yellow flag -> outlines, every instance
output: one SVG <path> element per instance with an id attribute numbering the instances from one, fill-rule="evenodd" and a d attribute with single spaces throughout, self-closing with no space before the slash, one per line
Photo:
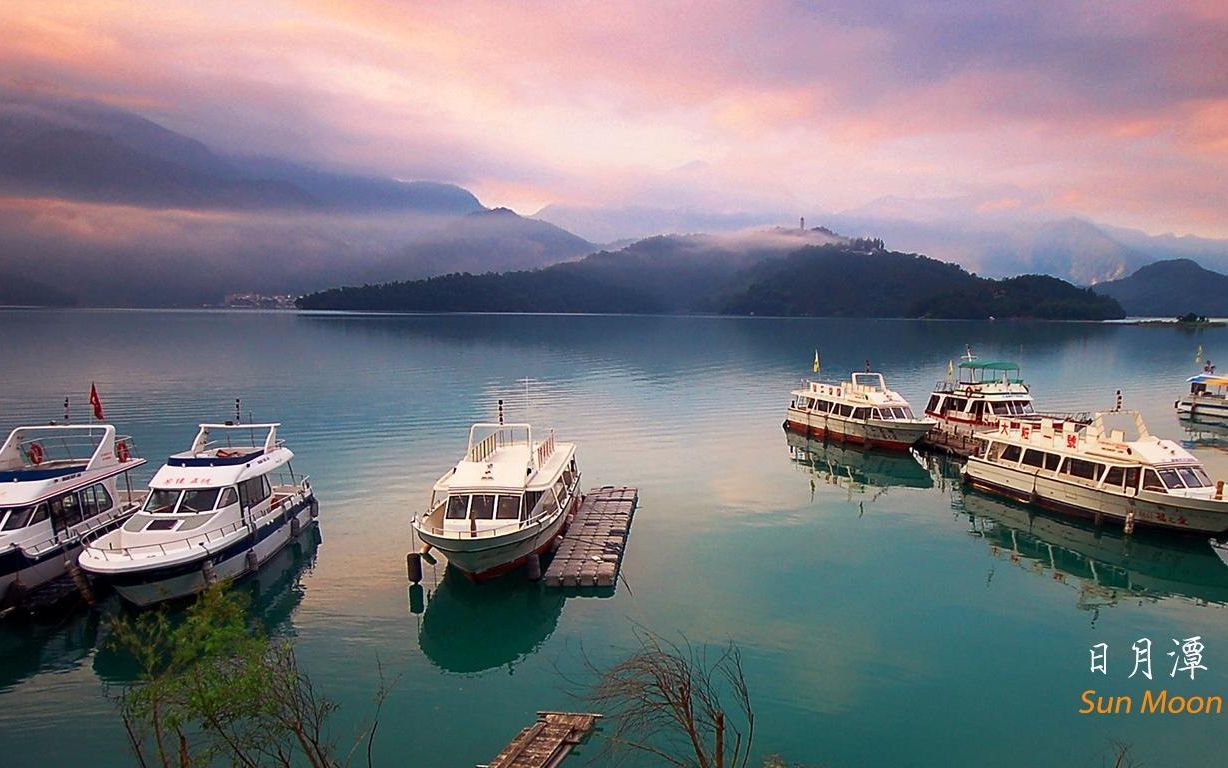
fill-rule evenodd
<path id="1" fill-rule="evenodd" d="M 1201 363 L 1203 360 L 1203 348 L 1201 344 L 1198 347 L 1195 359 L 1195 363 Z"/>
<path id="2" fill-rule="evenodd" d="M 953 360 L 949 360 L 948 364 L 947 373 L 947 380 L 949 381 L 953 380 L 954 374 L 954 367 Z"/>
<path id="3" fill-rule="evenodd" d="M 815 374 L 820 373 L 821 365 L 820 360 L 820 356 L 818 351 L 816 348 L 812 369 Z"/>

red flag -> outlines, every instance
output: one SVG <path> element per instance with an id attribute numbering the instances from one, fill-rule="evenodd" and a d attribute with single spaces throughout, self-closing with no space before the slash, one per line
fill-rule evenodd
<path id="1" fill-rule="evenodd" d="M 92 381 L 89 401 L 93 409 L 94 417 L 98 420 L 104 420 L 104 415 L 102 405 L 95 386 Z"/>

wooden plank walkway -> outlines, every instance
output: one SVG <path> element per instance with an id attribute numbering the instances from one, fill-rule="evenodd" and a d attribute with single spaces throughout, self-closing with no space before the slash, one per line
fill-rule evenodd
<path id="1" fill-rule="evenodd" d="M 631 522 L 638 503 L 638 490 L 632 487 L 607 486 L 591 490 L 584 498 L 545 573 L 543 581 L 546 586 L 571 588 L 614 587 L 628 538 Z"/>
<path id="2" fill-rule="evenodd" d="M 961 458 L 966 458 L 978 449 L 982 441 L 967 434 L 952 435 L 932 428 L 918 444 L 918 448 L 938 453 L 942 453 Z"/>
<path id="3" fill-rule="evenodd" d="M 599 714 L 582 713 L 538 712 L 538 720 L 522 730 L 496 758 L 492 763 L 476 768 L 557 768 L 574 747 L 584 740 L 600 718 Z"/>

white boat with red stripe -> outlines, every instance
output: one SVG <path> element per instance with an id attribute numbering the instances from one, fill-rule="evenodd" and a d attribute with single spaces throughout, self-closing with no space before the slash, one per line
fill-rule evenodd
<path id="1" fill-rule="evenodd" d="M 480 423 L 472 425 L 464 457 L 435 483 L 427 510 L 412 520 L 412 528 L 421 540 L 446 556 L 450 565 L 476 581 L 494 577 L 524 564 L 531 555 L 544 553 L 564 530 L 580 501 L 579 480 L 575 444 L 557 441 L 553 433 L 537 441 L 529 424 Z"/>
<path id="2" fill-rule="evenodd" d="M 849 381 L 836 383 L 809 381 L 805 388 L 793 391 L 784 426 L 791 431 L 821 439 L 890 450 L 907 450 L 919 441 L 936 423 L 933 419 L 915 416 L 907 399 L 887 388 L 883 375 L 875 372 L 853 372 Z"/>

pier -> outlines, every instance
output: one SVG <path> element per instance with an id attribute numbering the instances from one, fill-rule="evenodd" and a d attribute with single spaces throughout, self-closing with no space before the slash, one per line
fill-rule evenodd
<path id="1" fill-rule="evenodd" d="M 499 754 L 492 763 L 477 766 L 477 768 L 557 768 L 575 746 L 581 743 L 594 728 L 601 715 L 586 713 L 538 712 L 538 720 L 521 731 Z"/>
<path id="2" fill-rule="evenodd" d="M 582 501 L 544 575 L 544 586 L 555 588 L 614 588 L 628 538 L 631 522 L 638 503 L 638 490 L 632 487 L 607 486 L 589 491 Z"/>

